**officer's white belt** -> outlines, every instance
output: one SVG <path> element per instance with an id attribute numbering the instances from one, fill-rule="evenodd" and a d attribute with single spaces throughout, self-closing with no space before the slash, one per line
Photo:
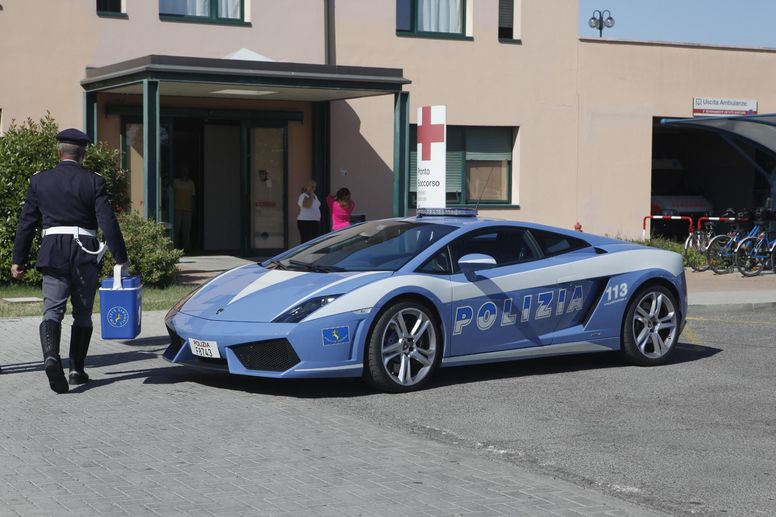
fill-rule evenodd
<path id="1" fill-rule="evenodd" d="M 43 237 L 50 235 L 71 235 L 75 236 L 82 235 L 86 235 L 97 238 L 97 230 L 86 229 L 78 226 L 54 226 L 56 227 L 45 228 L 42 233 Z"/>

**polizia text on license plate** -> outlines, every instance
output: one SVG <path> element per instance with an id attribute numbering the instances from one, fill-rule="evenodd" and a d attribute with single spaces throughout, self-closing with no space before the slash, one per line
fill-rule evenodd
<path id="1" fill-rule="evenodd" d="M 221 358 L 219 351 L 218 346 L 216 341 L 208 341 L 191 338 L 189 340 L 191 350 L 194 355 L 207 358 Z"/>

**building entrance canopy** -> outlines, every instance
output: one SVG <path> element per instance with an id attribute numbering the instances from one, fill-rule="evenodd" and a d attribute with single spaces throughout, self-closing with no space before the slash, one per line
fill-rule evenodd
<path id="1" fill-rule="evenodd" d="M 765 169 L 738 145 L 733 137 L 739 137 L 753 144 L 776 159 L 776 114 L 755 115 L 724 117 L 707 117 L 687 119 L 662 119 L 661 124 L 679 127 L 689 127 L 716 132 L 751 164 L 759 174 L 763 175 L 770 184 L 771 196 L 770 208 L 776 208 L 776 171 Z"/>
<path id="2" fill-rule="evenodd" d="M 402 69 L 366 67 L 359 67 L 226 59 L 197 58 L 159 55 L 150 55 L 143 57 L 97 68 L 87 68 L 86 77 L 80 82 L 86 92 L 104 92 L 130 94 L 143 94 L 143 82 L 148 81 L 159 82 L 159 95 L 274 100 L 314 101 L 330 101 L 402 92 L 402 86 L 411 82 L 402 77 Z"/>
<path id="3" fill-rule="evenodd" d="M 403 85 L 411 82 L 402 76 L 402 69 L 243 60 L 149 55 L 97 68 L 88 68 L 81 84 L 85 92 L 85 130 L 94 142 L 98 138 L 98 95 L 102 93 L 132 95 L 142 98 L 143 166 L 146 217 L 159 220 L 160 180 L 160 118 L 162 114 L 161 97 L 229 99 L 264 101 L 293 101 L 313 104 L 313 144 L 314 178 L 322 185 L 328 183 L 328 166 L 326 162 L 328 139 L 328 103 L 333 101 L 390 94 L 394 95 L 394 147 L 406 144 L 408 129 L 408 94 L 402 91 Z M 291 120 L 301 120 L 301 113 L 275 112 L 274 116 Z M 398 177 L 406 177 L 406 160 L 401 160 L 397 172 Z M 264 117 L 271 117 L 274 113 L 261 111 Z M 395 197 L 402 191 L 396 188 Z"/>

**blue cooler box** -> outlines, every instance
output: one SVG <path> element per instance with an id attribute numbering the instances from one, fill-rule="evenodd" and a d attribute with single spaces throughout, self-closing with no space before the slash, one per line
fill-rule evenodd
<path id="1" fill-rule="evenodd" d="M 114 269 L 114 277 L 103 279 L 100 289 L 101 339 L 133 339 L 139 335 L 141 329 L 142 301 L 142 287 L 139 276 L 122 277 L 120 265 Z"/>

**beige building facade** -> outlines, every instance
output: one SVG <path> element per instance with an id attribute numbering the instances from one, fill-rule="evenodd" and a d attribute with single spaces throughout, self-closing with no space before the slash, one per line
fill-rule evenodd
<path id="1" fill-rule="evenodd" d="M 442 10 L 428 11 L 426 0 L 187 0 L 81 2 L 5 0 L 0 15 L 0 132 L 14 120 L 35 119 L 50 111 L 61 127 L 85 127 L 93 137 L 121 150 L 125 166 L 130 169 L 132 207 L 175 228 L 176 187 L 185 173 L 195 181 L 191 250 L 265 254 L 297 244 L 297 197 L 306 179 L 318 179 L 320 198 L 344 185 L 351 190 L 359 213 L 370 219 L 413 213 L 416 110 L 423 105 L 446 105 L 448 129 L 448 204 L 479 207 L 481 215 L 531 221 L 628 238 L 641 237 L 643 217 L 654 212 L 655 162 L 669 160 L 708 201 L 712 211 L 765 203 L 773 183 L 767 155 L 743 141 L 737 148 L 717 134 L 661 125 L 661 118 L 692 118 L 693 98 L 710 97 L 756 100 L 759 114 L 776 112 L 776 51 L 619 41 L 579 36 L 576 0 L 437 0 Z"/>

